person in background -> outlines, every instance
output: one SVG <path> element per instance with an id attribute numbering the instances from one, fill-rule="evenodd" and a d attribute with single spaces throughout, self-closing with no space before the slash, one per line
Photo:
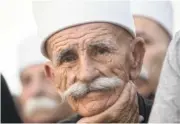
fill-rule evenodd
<path id="1" fill-rule="evenodd" d="M 39 49 L 40 45 L 40 40 L 36 35 L 32 35 L 27 38 L 20 44 L 19 45 L 18 51 L 19 65 L 19 75 L 20 81 L 22 84 L 22 92 L 20 96 L 21 108 L 22 111 L 20 112 L 24 122 L 31 122 L 42 123 L 46 122 L 51 123 L 56 122 L 62 119 L 64 119 L 72 114 L 72 112 L 68 104 L 64 102 L 65 103 L 61 103 L 61 99 L 52 84 L 54 82 L 50 82 L 47 78 L 44 71 L 44 63 L 48 63 L 48 60 L 43 57 L 40 53 Z"/>
<path id="2" fill-rule="evenodd" d="M 162 71 L 160 77 L 159 83 L 157 88 L 157 92 L 155 98 L 154 104 L 149 121 L 151 123 L 180 123 L 180 30 L 179 33 L 178 31 L 170 44 L 166 55 L 165 60 L 163 64 Z"/>
<path id="3" fill-rule="evenodd" d="M 50 63 L 45 65 L 45 70 L 48 78 L 53 82 L 63 99 L 68 101 L 68 102 L 72 108 L 78 115 L 61 122 L 77 123 L 75 122 L 84 123 L 105 123 L 119 122 L 123 123 L 130 122 L 147 122 L 151 108 L 152 103 L 143 98 L 137 93 L 135 84 L 133 83 L 139 75 L 144 54 L 144 43 L 142 38 L 135 36 L 134 23 L 132 14 L 130 11 L 130 5 L 128 1 L 77 1 L 67 0 L 65 1 L 53 0 L 47 1 L 37 1 L 33 3 L 33 9 L 40 36 L 42 39 L 42 54 L 49 59 Z"/>
<path id="4" fill-rule="evenodd" d="M 140 74 L 140 78 L 135 81 L 135 83 L 138 89 L 138 91 L 141 95 L 150 99 L 153 99 L 155 94 L 158 83 L 163 61 L 169 44 L 172 38 L 173 24 L 173 10 L 171 2 L 166 0 L 167 1 L 151 1 L 145 0 L 141 1 L 136 0 L 132 1 L 132 10 L 134 18 L 136 30 L 136 34 L 144 39 L 145 43 L 145 48 L 146 52 L 144 57 L 142 70 Z"/>

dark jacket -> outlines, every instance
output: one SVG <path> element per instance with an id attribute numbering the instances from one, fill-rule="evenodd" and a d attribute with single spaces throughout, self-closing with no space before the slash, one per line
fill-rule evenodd
<path id="1" fill-rule="evenodd" d="M 140 122 L 143 123 L 147 123 L 148 121 L 148 120 L 150 113 L 152 105 L 152 101 L 144 98 L 142 97 L 138 94 L 138 98 L 139 110 L 139 114 L 143 116 L 144 117 L 144 121 Z M 60 123 L 75 123 L 83 117 L 77 114 L 76 114 L 72 116 L 67 119 L 60 121 Z"/>
<path id="2" fill-rule="evenodd" d="M 22 122 L 20 117 L 16 109 L 16 107 L 12 97 L 8 88 L 5 80 L 3 76 L 1 76 L 1 123 L 20 123 Z"/>

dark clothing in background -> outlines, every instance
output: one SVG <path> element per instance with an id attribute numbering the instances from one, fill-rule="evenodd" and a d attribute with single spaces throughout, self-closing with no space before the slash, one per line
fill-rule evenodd
<path id="1" fill-rule="evenodd" d="M 1 76 L 1 123 L 20 123 L 22 122 L 19 115 L 18 114 L 17 110 L 16 109 L 15 104 L 8 88 L 5 80 L 3 76 Z"/>
<path id="2" fill-rule="evenodd" d="M 148 121 L 152 106 L 152 101 L 144 98 L 142 97 L 138 94 L 138 98 L 139 110 L 139 114 L 143 116 L 144 117 L 144 121 L 140 122 L 143 123 L 147 123 Z M 79 120 L 83 117 L 77 114 L 76 114 L 67 119 L 60 121 L 60 123 L 75 123 L 79 121 Z"/>
<path id="3" fill-rule="evenodd" d="M 138 94 L 138 98 L 139 110 L 139 114 L 143 116 L 144 117 L 144 121 L 140 122 L 143 123 L 147 123 L 149 119 L 150 114 L 153 103 L 154 102 L 148 99 L 144 98 Z"/>

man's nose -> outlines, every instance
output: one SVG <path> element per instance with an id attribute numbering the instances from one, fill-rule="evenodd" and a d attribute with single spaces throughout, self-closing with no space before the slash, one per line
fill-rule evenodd
<path id="1" fill-rule="evenodd" d="M 78 80 L 83 82 L 87 82 L 87 83 L 92 81 L 98 77 L 99 76 L 99 72 L 98 71 L 95 67 L 95 65 L 89 60 L 91 59 L 83 58 L 81 61 L 80 66 L 80 70 L 78 76 Z"/>

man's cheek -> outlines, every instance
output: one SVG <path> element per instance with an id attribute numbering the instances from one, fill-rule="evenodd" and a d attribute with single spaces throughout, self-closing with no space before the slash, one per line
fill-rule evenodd
<path id="1" fill-rule="evenodd" d="M 103 63 L 99 64 L 99 63 L 95 66 L 96 68 L 95 69 L 99 72 L 99 76 L 102 77 L 114 77 L 114 75 L 112 71 L 111 70 L 110 66 L 106 63 L 106 64 Z"/>
<path id="2" fill-rule="evenodd" d="M 57 69 L 55 72 L 55 80 L 56 88 L 61 91 L 62 91 L 62 92 L 66 90 L 67 75 L 67 71 L 64 69 Z"/>
<path id="3" fill-rule="evenodd" d="M 75 80 L 77 76 L 78 75 L 74 72 L 69 70 L 68 72 L 67 70 L 67 76 L 66 89 L 67 89 L 72 85 L 77 82 Z"/>
<path id="4" fill-rule="evenodd" d="M 110 63 L 110 65 L 108 65 L 109 70 L 113 75 L 118 77 L 122 79 L 126 79 L 128 75 L 127 73 L 126 66 L 125 64 L 120 63 L 120 61 L 118 62 Z"/>

